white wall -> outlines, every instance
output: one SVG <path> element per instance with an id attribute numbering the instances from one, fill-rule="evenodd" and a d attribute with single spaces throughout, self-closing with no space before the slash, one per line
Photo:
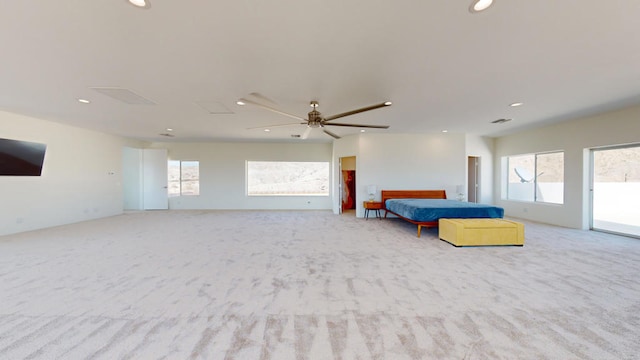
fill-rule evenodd
<path id="1" fill-rule="evenodd" d="M 466 183 L 465 135 L 461 134 L 366 134 L 366 133 L 347 137 L 334 141 L 334 163 L 339 157 L 352 156 L 357 156 L 356 167 L 356 216 L 362 217 L 364 213 L 362 205 L 363 199 L 367 199 L 366 186 L 372 184 L 377 186 L 378 192 L 375 199 L 380 201 L 380 190 L 442 189 L 446 190 L 449 197 L 454 198 L 456 185 Z M 335 196 L 333 211 L 337 211 L 339 197 Z"/>
<path id="2" fill-rule="evenodd" d="M 267 196 L 246 196 L 246 161 L 324 161 L 331 162 L 332 147 L 330 143 L 317 144 L 311 143 L 153 143 L 150 147 L 168 149 L 169 160 L 196 160 L 200 162 L 200 195 L 173 197 L 169 199 L 169 209 L 331 209 L 331 196 L 322 197 L 316 196 L 289 196 L 285 197 Z M 330 194 L 334 191 L 330 188 Z"/>
<path id="3" fill-rule="evenodd" d="M 117 137 L 20 115 L 0 111 L 0 137 L 42 143 L 47 145 L 42 176 L 34 177 L 0 176 L 0 235 L 8 234 L 82 221 L 97 218 L 121 214 L 123 209 L 122 180 L 121 176 L 122 150 L 125 145 L 141 146 L 141 144 Z"/>
<path id="4" fill-rule="evenodd" d="M 466 157 L 473 156 L 480 158 L 479 179 L 480 187 L 477 202 L 487 204 L 494 204 L 494 171 L 493 173 L 494 165 L 493 159 L 494 145 L 494 138 L 483 137 L 472 135 L 466 135 Z M 467 186 L 464 187 L 466 190 Z"/>
<path id="5" fill-rule="evenodd" d="M 587 229 L 589 220 L 589 172 L 588 149 L 605 146 L 640 142 L 640 105 L 617 111 L 578 119 L 498 138 L 495 140 L 494 175 L 496 180 L 494 190 L 497 205 L 504 207 L 506 216 L 512 216 L 566 227 Z M 564 205 L 557 205 L 501 200 L 501 188 L 505 182 L 501 176 L 501 158 L 507 156 L 557 150 L 564 150 L 565 172 Z"/>

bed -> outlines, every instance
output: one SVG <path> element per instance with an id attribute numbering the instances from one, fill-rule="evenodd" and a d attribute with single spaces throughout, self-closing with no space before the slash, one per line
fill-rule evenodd
<path id="1" fill-rule="evenodd" d="M 389 212 L 405 220 L 418 226 L 417 236 L 420 237 L 422 227 L 437 227 L 439 218 L 502 218 L 504 215 L 504 209 L 496 206 L 451 200 L 447 200 L 445 190 L 382 190 L 382 202 L 385 213 L 385 219 Z"/>

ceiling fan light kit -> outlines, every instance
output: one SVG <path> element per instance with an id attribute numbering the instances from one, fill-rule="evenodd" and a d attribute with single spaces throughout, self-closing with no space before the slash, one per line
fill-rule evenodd
<path id="1" fill-rule="evenodd" d="M 247 98 L 242 98 L 235 102 L 239 105 L 249 104 L 292 118 L 299 120 L 301 125 L 307 125 L 307 130 L 301 138 L 305 139 L 309 134 L 311 129 L 322 128 L 324 133 L 336 139 L 340 139 L 340 136 L 324 128 L 328 126 L 355 127 L 362 128 L 367 128 L 388 129 L 389 125 L 373 125 L 344 123 L 336 123 L 330 122 L 336 119 L 364 112 L 393 105 L 390 101 L 361 108 L 349 111 L 326 117 L 323 117 L 321 113 L 316 109 L 319 107 L 319 102 L 314 100 L 310 102 L 310 106 L 314 109 L 308 113 L 307 118 L 300 117 L 296 115 L 290 114 L 275 108 Z M 275 126 L 295 125 L 293 124 L 272 125 L 259 128 L 269 128 Z"/>

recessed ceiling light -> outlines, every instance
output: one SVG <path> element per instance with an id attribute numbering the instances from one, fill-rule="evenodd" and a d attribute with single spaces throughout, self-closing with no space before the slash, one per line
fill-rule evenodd
<path id="1" fill-rule="evenodd" d="M 384 103 L 385 106 L 389 106 L 393 104 L 392 103 L 391 101 L 388 101 Z"/>
<path id="2" fill-rule="evenodd" d="M 246 103 L 240 100 L 239 99 L 236 103 L 237 105 L 244 106 L 245 104 Z"/>
<path id="3" fill-rule="evenodd" d="M 268 129 L 264 129 L 264 132 L 269 132 L 272 130 Z"/>
<path id="4" fill-rule="evenodd" d="M 173 131 L 173 128 L 166 128 L 166 131 L 171 132 Z"/>
<path id="5" fill-rule="evenodd" d="M 150 8 L 150 0 L 127 0 L 127 2 L 139 8 Z"/>
<path id="6" fill-rule="evenodd" d="M 518 107 L 523 105 L 525 103 L 519 102 L 516 102 L 512 103 L 508 106 L 514 107 Z"/>
<path id="7" fill-rule="evenodd" d="M 89 104 L 90 102 L 91 101 L 84 99 L 80 98 L 77 100 L 81 103 L 85 104 Z"/>
<path id="8" fill-rule="evenodd" d="M 361 129 L 360 132 L 363 133 L 367 131 L 365 129 Z"/>
<path id="9" fill-rule="evenodd" d="M 493 2 L 493 0 L 474 0 L 469 7 L 469 11 L 472 13 L 477 13 L 485 10 L 491 6 Z"/>
<path id="10" fill-rule="evenodd" d="M 448 133 L 448 130 L 442 130 L 442 133 Z"/>

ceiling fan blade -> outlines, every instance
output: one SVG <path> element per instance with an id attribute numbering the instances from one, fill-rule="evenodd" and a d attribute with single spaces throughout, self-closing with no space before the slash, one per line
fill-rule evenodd
<path id="1" fill-rule="evenodd" d="M 367 125 L 357 124 L 337 123 L 326 123 L 323 125 L 328 126 L 338 126 L 351 127 L 370 128 L 387 129 L 391 126 L 385 125 Z"/>
<path id="2" fill-rule="evenodd" d="M 330 116 L 324 118 L 326 122 L 327 121 L 330 121 L 339 118 L 352 115 L 359 113 L 368 111 L 376 109 L 383 107 L 389 106 L 393 103 L 389 102 L 384 102 L 384 103 L 373 105 L 366 107 L 346 112 Z"/>
<path id="3" fill-rule="evenodd" d="M 323 129 L 323 132 L 331 136 L 336 139 L 340 139 L 341 137 L 336 134 L 325 129 Z"/>
<path id="4" fill-rule="evenodd" d="M 277 106 L 276 102 L 257 92 L 253 92 L 249 94 L 251 96 L 262 101 L 262 102 L 270 104 L 275 106 L 276 104 Z"/>
<path id="5" fill-rule="evenodd" d="M 279 124 L 263 126 L 254 127 L 246 128 L 246 130 L 261 129 L 279 127 L 288 126 L 304 124 L 306 125 L 307 123 L 305 122 L 303 123 L 293 123 Z"/>
<path id="6" fill-rule="evenodd" d="M 244 98 L 240 98 L 239 101 L 256 106 L 260 107 L 267 110 L 283 115 L 289 117 L 302 121 L 306 123 L 307 119 L 291 114 L 284 112 L 269 106 L 261 104 L 252 100 Z"/>
<path id="7" fill-rule="evenodd" d="M 307 127 L 307 128 L 303 134 L 301 135 L 301 139 L 307 139 L 310 134 L 312 130 L 312 128 L 311 127 Z"/>

